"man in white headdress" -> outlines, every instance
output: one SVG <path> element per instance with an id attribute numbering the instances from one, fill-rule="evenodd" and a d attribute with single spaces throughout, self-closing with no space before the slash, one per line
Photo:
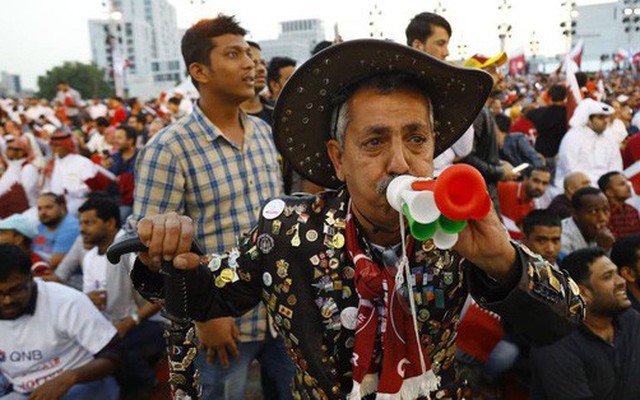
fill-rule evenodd
<path id="1" fill-rule="evenodd" d="M 607 104 L 587 98 L 579 104 L 569 122 L 570 128 L 560 144 L 559 157 L 555 179 L 555 186 L 561 188 L 565 175 L 578 171 L 586 173 L 592 182 L 596 182 L 600 176 L 608 172 L 622 170 L 622 160 L 619 148 L 616 142 L 612 140 L 610 136 L 603 134 L 608 125 L 608 116 L 613 113 L 613 108 Z"/>

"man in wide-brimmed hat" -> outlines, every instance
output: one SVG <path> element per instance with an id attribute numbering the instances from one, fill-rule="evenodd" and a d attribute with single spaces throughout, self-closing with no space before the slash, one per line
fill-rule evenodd
<path id="1" fill-rule="evenodd" d="M 163 297 L 161 276 L 157 273 L 160 259 L 172 260 L 175 268 L 191 270 L 186 288 L 188 312 L 196 322 L 227 315 L 240 315 L 262 299 L 286 343 L 289 353 L 296 365 L 295 394 L 298 398 L 358 399 L 375 394 L 380 398 L 461 398 L 463 382 L 457 382 L 454 364 L 456 325 L 468 289 L 480 304 L 496 312 L 536 342 L 549 342 L 569 331 L 582 315 L 583 304 L 575 285 L 540 257 L 509 241 L 495 213 L 467 225 L 453 251 L 436 249 L 432 241 L 405 240 L 400 217 L 385 199 L 386 187 L 396 175 L 432 176 L 433 158 L 453 144 L 472 123 L 492 88 L 491 78 L 482 71 L 454 67 L 406 46 L 375 40 L 357 40 L 334 45 L 314 56 L 295 72 L 281 93 L 274 113 L 275 140 L 280 152 L 303 177 L 330 190 L 314 196 L 274 198 L 262 207 L 258 225 L 241 241 L 240 247 L 225 255 L 211 254 L 203 258 L 188 252 L 193 235 L 192 220 L 174 213 L 145 218 L 138 224 L 138 235 L 149 251 L 140 255 L 131 277 L 139 291 L 147 298 Z M 408 260 L 411 278 L 404 281 L 394 274 Z"/>

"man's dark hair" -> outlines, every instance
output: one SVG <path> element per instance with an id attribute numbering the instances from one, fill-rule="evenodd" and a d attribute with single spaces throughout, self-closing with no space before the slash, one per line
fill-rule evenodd
<path id="1" fill-rule="evenodd" d="M 327 40 L 323 40 L 325 41 L 321 41 L 315 45 L 311 52 L 311 55 L 314 55 L 327 48 L 331 46 L 332 44 L 333 43 Z"/>
<path id="2" fill-rule="evenodd" d="M 131 126 L 127 125 L 122 125 L 117 128 L 117 130 L 124 130 L 127 138 L 128 140 L 132 140 L 135 142 L 137 138 L 137 133 L 135 129 Z"/>
<path id="3" fill-rule="evenodd" d="M 141 113 L 137 115 L 132 115 L 132 117 L 134 117 L 137 123 L 146 124 L 146 115 L 142 113 Z"/>
<path id="4" fill-rule="evenodd" d="M 558 102 L 563 101 L 566 99 L 567 95 L 567 88 L 563 85 L 552 85 L 548 92 L 549 98 L 550 98 L 552 102 Z"/>
<path id="5" fill-rule="evenodd" d="M 181 106 L 180 105 L 182 101 L 183 100 L 176 98 L 178 97 L 172 97 L 168 99 L 167 102 L 173 104 L 177 106 Z"/>
<path id="6" fill-rule="evenodd" d="M 0 282 L 6 282 L 9 277 L 14 273 L 17 273 L 26 276 L 31 276 L 31 261 L 29 255 L 17 245 L 7 244 L 0 244 Z"/>
<path id="7" fill-rule="evenodd" d="M 599 178 L 597 182 L 598 186 L 603 193 L 605 193 L 608 188 L 611 181 L 614 176 L 621 175 L 621 172 L 617 171 L 611 171 L 604 174 Z"/>
<path id="8" fill-rule="evenodd" d="M 39 193 L 38 198 L 45 197 L 49 197 L 53 200 L 55 204 L 66 207 L 66 200 L 64 196 L 65 195 L 61 195 L 51 192 L 44 192 L 40 194 Z"/>
<path id="9" fill-rule="evenodd" d="M 110 126 L 110 122 L 104 117 L 98 117 L 96 120 L 97 126 L 105 127 L 105 128 Z"/>
<path id="10" fill-rule="evenodd" d="M 409 23 L 405 31 L 408 46 L 412 46 L 413 40 L 418 40 L 422 42 L 426 41 L 433 33 L 433 26 L 439 26 L 446 30 L 450 38 L 452 35 L 452 30 L 448 21 L 440 15 L 429 12 L 424 12 L 414 16 Z"/>
<path id="11" fill-rule="evenodd" d="M 591 264 L 601 257 L 606 256 L 605 251 L 599 248 L 583 248 L 575 251 L 566 256 L 561 263 L 561 269 L 566 270 L 574 281 L 585 286 L 589 286 L 589 279 L 591 275 L 590 266 Z"/>
<path id="12" fill-rule="evenodd" d="M 261 47 L 260 46 L 257 42 L 251 41 L 247 41 L 247 43 L 249 46 L 259 50 L 262 51 Z"/>
<path id="13" fill-rule="evenodd" d="M 117 203 L 110 199 L 103 196 L 91 196 L 88 200 L 84 202 L 78 210 L 78 214 L 89 211 L 95 210 L 97 217 L 103 221 L 107 222 L 110 219 L 114 219 L 116 224 L 116 228 L 120 229 L 121 225 L 120 218 L 120 211 Z"/>
<path id="14" fill-rule="evenodd" d="M 210 19 L 202 19 L 190 27 L 185 33 L 181 41 L 181 50 L 185 64 L 188 70 L 190 65 L 194 63 L 209 65 L 210 60 L 209 56 L 214 47 L 214 43 L 213 38 L 227 34 L 239 35 L 244 37 L 247 31 L 240 26 L 233 16 L 227 16 L 220 13 L 216 18 Z M 198 88 L 198 82 L 191 76 L 192 83 Z"/>
<path id="15" fill-rule="evenodd" d="M 571 199 L 571 205 L 574 210 L 580 210 L 583 205 L 583 198 L 587 196 L 596 195 L 601 195 L 602 191 L 596 188 L 588 186 L 589 187 L 584 187 L 577 190 L 573 195 Z"/>
<path id="16" fill-rule="evenodd" d="M 62 84 L 67 85 L 67 82 L 66 81 L 61 79 L 62 80 L 58 80 L 57 85 L 58 85 Z"/>
<path id="17" fill-rule="evenodd" d="M 640 235 L 634 235 L 617 239 L 614 243 L 611 252 L 611 261 L 619 268 L 626 267 L 632 267 L 638 262 L 638 250 L 640 250 Z"/>
<path id="18" fill-rule="evenodd" d="M 124 99 L 122 97 L 118 96 L 111 96 L 110 98 L 117 101 L 122 104 L 124 105 L 125 103 Z"/>
<path id="19" fill-rule="evenodd" d="M 281 77 L 280 69 L 291 66 L 292 67 L 296 67 L 296 62 L 294 59 L 287 57 L 282 57 L 276 56 L 271 59 L 268 65 L 267 72 L 267 80 L 269 84 L 269 88 L 271 89 L 270 82 L 278 82 Z"/>
<path id="20" fill-rule="evenodd" d="M 579 71 L 575 73 L 575 75 L 576 79 L 579 86 L 581 88 L 586 86 L 588 79 L 588 77 L 586 73 L 581 71 Z"/>
<path id="21" fill-rule="evenodd" d="M 507 116 L 503 114 L 498 114 L 494 116 L 494 117 L 499 130 L 504 133 L 508 134 L 510 130 L 511 126 L 511 119 Z"/>
<path id="22" fill-rule="evenodd" d="M 540 209 L 538 210 L 534 210 L 528 213 L 523 220 L 523 232 L 526 238 L 531 234 L 536 226 L 555 227 L 562 227 L 561 219 L 555 214 L 547 210 Z"/>

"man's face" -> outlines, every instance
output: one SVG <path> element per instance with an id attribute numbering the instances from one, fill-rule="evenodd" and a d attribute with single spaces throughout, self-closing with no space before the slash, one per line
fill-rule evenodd
<path id="1" fill-rule="evenodd" d="M 607 257 L 600 257 L 593 262 L 590 266 L 591 275 L 589 279 L 589 285 L 581 289 L 587 303 L 587 308 L 588 312 L 605 316 L 612 317 L 631 307 L 631 303 L 627 296 L 625 280 L 619 275 L 617 266 Z"/>
<path id="2" fill-rule="evenodd" d="M 491 112 L 495 115 L 497 115 L 501 113 L 502 111 L 502 104 L 500 100 L 498 99 L 493 99 L 491 102 L 489 107 Z"/>
<path id="3" fill-rule="evenodd" d="M 4 281 L 0 281 L 0 318 L 7 319 L 16 319 L 22 315 L 29 302 L 33 288 L 33 281 L 31 276 L 15 272 L 9 275 L 8 279 Z"/>
<path id="4" fill-rule="evenodd" d="M 291 76 L 295 70 L 295 66 L 287 66 L 279 69 L 280 74 L 280 78 L 276 81 L 271 81 L 272 97 L 275 101 L 277 99 L 282 89 Z"/>
<path id="5" fill-rule="evenodd" d="M 424 52 L 442 61 L 445 61 L 449 54 L 448 48 L 450 37 L 446 29 L 440 26 L 431 25 L 432 35 L 430 36 L 423 42 L 416 40 L 412 43 L 412 47 Z"/>
<path id="6" fill-rule="evenodd" d="M 57 140 L 51 140 L 50 142 L 50 146 L 53 154 L 59 156 L 57 157 L 63 158 L 70 154 L 70 150 L 65 146 L 64 146 Z"/>
<path id="7" fill-rule="evenodd" d="M 20 160 L 26 158 L 26 153 L 21 149 L 10 147 L 6 149 L 6 155 L 9 160 Z"/>
<path id="8" fill-rule="evenodd" d="M 240 103 L 245 100 L 252 98 L 255 94 L 255 66 L 250 54 L 250 47 L 241 35 L 225 34 L 209 39 L 214 41 L 214 47 L 209 56 L 209 65 L 200 64 L 201 72 L 199 81 L 201 86 L 205 85 L 207 90 Z"/>
<path id="9" fill-rule="evenodd" d="M 142 125 L 143 124 L 139 124 L 137 120 L 137 117 L 133 116 L 128 118 L 127 124 L 132 127 L 138 131 L 140 131 L 140 125 Z"/>
<path id="10" fill-rule="evenodd" d="M 621 119 L 625 122 L 629 122 L 632 120 L 633 114 L 633 110 L 630 106 L 626 104 L 622 106 L 620 113 L 620 119 Z"/>
<path id="11" fill-rule="evenodd" d="M 118 149 L 123 152 L 128 150 L 132 147 L 132 143 L 131 142 L 128 138 L 125 130 L 121 129 L 117 129 L 115 133 L 115 142 Z"/>
<path id="12" fill-rule="evenodd" d="M 524 239 L 524 244 L 537 254 L 539 254 L 552 264 L 555 264 L 561 249 L 561 236 L 562 232 L 561 227 L 555 226 L 548 226 L 538 225 L 533 227 L 532 232 Z"/>
<path id="13" fill-rule="evenodd" d="M 102 243 L 110 232 L 111 231 L 110 226 L 111 220 L 107 221 L 100 220 L 97 215 L 96 210 L 88 210 L 79 214 L 80 233 L 82 237 L 84 248 L 89 249 Z"/>
<path id="14" fill-rule="evenodd" d="M 48 196 L 42 196 L 37 199 L 37 205 L 39 221 L 46 226 L 51 227 L 57 226 L 58 224 L 66 214 L 65 209 L 62 205 L 57 204 L 52 197 L 47 195 Z"/>
<path id="15" fill-rule="evenodd" d="M 0 244 L 6 244 L 19 245 L 24 241 L 24 237 L 15 230 L 11 229 L 7 229 L 5 230 L 0 230 Z"/>
<path id="16" fill-rule="evenodd" d="M 525 190 L 528 198 L 532 199 L 534 198 L 538 198 L 544 195 L 546 191 L 551 179 L 551 173 L 544 171 L 533 170 L 525 185 Z"/>
<path id="17" fill-rule="evenodd" d="M 504 80 L 504 76 L 495 64 L 493 64 L 484 68 L 484 71 L 490 74 L 493 80 L 493 87 L 494 91 L 504 91 L 506 88 L 506 84 Z"/>
<path id="18" fill-rule="evenodd" d="M 610 212 L 608 202 L 606 198 L 602 193 L 597 195 L 588 195 L 582 197 L 582 207 L 578 210 L 574 210 L 574 218 L 583 235 L 589 238 L 595 237 L 597 233 L 607 225 L 609 221 Z"/>
<path id="19" fill-rule="evenodd" d="M 255 91 L 256 95 L 260 93 L 266 86 L 266 77 L 267 69 L 266 62 L 261 52 L 258 48 L 251 47 L 251 57 L 254 62 L 255 68 Z"/>
<path id="20" fill-rule="evenodd" d="M 608 125 L 608 116 L 600 114 L 596 114 L 589 117 L 588 125 L 594 132 L 598 134 L 602 134 Z"/>
<path id="21" fill-rule="evenodd" d="M 613 175 L 609 181 L 609 185 L 606 192 L 608 197 L 623 202 L 631 197 L 631 188 L 629 182 L 625 176 L 621 174 Z"/>
<path id="22" fill-rule="evenodd" d="M 68 88 L 69 87 L 65 84 L 61 84 L 63 83 L 57 85 L 58 92 L 59 91 L 66 91 Z"/>
<path id="23" fill-rule="evenodd" d="M 386 187 L 394 176 L 406 174 L 424 177 L 433 176 L 434 135 L 430 117 L 429 103 L 422 94 L 412 90 L 404 89 L 387 94 L 380 94 L 375 89 L 363 88 L 355 92 L 348 101 L 350 117 L 346 130 L 343 150 L 336 140 L 329 141 L 328 146 L 330 156 L 335 167 L 338 178 L 346 184 L 355 208 L 362 214 L 379 226 L 396 230 L 398 226 L 398 213 L 391 208 L 386 199 Z"/>

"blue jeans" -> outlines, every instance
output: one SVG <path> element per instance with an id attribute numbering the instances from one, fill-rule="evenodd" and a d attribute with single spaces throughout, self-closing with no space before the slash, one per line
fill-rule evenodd
<path id="1" fill-rule="evenodd" d="M 129 332 L 121 341 L 121 347 L 123 348 L 124 360 L 119 377 L 122 384 L 128 389 L 132 387 L 137 388 L 153 386 L 155 383 L 155 366 L 149 363 L 155 361 L 161 357 L 165 347 L 163 336 L 164 322 L 156 321 L 144 320 Z"/>
<path id="2" fill-rule="evenodd" d="M 254 359 L 258 360 L 261 366 L 263 389 L 265 399 L 293 400 L 291 389 L 294 372 L 294 367 L 285 350 L 284 341 L 280 338 L 268 338 L 264 341 L 258 341 L 242 343 L 238 343 L 239 357 L 235 359 L 231 358 L 229 368 L 223 368 L 217 359 L 213 365 L 207 363 L 203 352 L 199 353 L 196 364 L 200 372 L 200 381 L 202 385 L 202 400 L 244 400 L 246 396 L 247 373 L 249 366 Z"/>
<path id="3" fill-rule="evenodd" d="M 87 399 L 96 400 L 118 400 L 119 396 L 119 387 L 114 377 L 110 376 L 98 381 L 95 381 L 74 385 L 61 400 L 83 400 Z M 30 394 L 11 392 L 0 398 L 0 400 L 27 400 Z"/>

